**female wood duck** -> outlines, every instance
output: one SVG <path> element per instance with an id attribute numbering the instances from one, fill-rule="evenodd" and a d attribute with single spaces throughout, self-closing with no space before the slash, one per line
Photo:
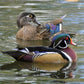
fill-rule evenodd
<path id="1" fill-rule="evenodd" d="M 32 40 L 41 39 L 41 37 L 39 37 L 37 38 L 38 35 L 36 31 L 36 27 L 35 24 L 40 25 L 36 20 L 36 16 L 32 13 L 28 12 L 22 12 L 18 17 L 17 21 L 17 25 L 19 29 L 19 30 L 16 35 L 16 38 L 24 40 Z"/>
<path id="2" fill-rule="evenodd" d="M 61 18 L 53 20 L 54 21 L 48 22 L 46 23 L 42 25 L 42 24 L 39 26 L 38 25 L 38 30 L 41 28 L 39 27 L 43 28 L 45 28 L 44 32 L 45 31 L 49 30 L 48 31 L 48 33 L 50 33 L 52 35 L 62 30 L 63 30 L 62 27 L 62 23 L 63 19 L 67 16 L 65 15 L 61 17 Z"/>
<path id="3" fill-rule="evenodd" d="M 45 24 L 46 25 L 42 25 L 36 21 L 36 17 L 35 14 L 28 12 L 24 12 L 20 13 L 20 14 L 17 19 L 17 25 L 19 29 L 19 30 L 16 35 L 16 38 L 24 40 L 36 40 L 49 39 L 51 35 L 52 35 L 62 30 L 61 28 L 63 27 L 61 27 L 64 16 L 62 18 L 54 20 L 50 22 Z M 37 23 L 37 27 L 36 25 Z"/>
<path id="4" fill-rule="evenodd" d="M 59 33 L 53 37 L 51 43 L 49 47 L 38 46 L 34 47 L 19 48 L 14 50 L 15 51 L 11 51 L 1 52 L 7 54 L 8 54 L 14 58 L 18 61 L 32 62 L 47 63 L 63 63 L 72 62 L 76 62 L 77 58 L 77 56 L 73 49 L 69 48 L 68 45 L 68 44 L 77 45 L 71 41 L 73 40 L 71 39 L 69 34 L 63 33 Z"/>

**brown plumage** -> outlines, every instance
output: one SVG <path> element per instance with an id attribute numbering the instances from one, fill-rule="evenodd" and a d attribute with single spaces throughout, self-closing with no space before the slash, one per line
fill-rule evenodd
<path id="1" fill-rule="evenodd" d="M 17 38 L 25 40 L 29 40 L 27 39 L 31 40 L 35 40 L 36 38 L 36 28 L 34 26 L 30 25 L 25 25 L 27 26 L 23 26 L 23 28 L 22 28 L 17 32 L 16 37 Z"/>
<path id="2" fill-rule="evenodd" d="M 17 25 L 19 30 L 18 31 L 16 35 L 17 40 L 18 39 L 27 40 L 37 40 L 48 39 L 52 36 L 51 35 L 49 31 L 45 26 L 45 24 L 43 25 L 42 25 L 36 21 L 36 16 L 32 13 L 27 12 L 23 12 L 21 13 L 20 13 L 17 19 Z M 46 24 L 51 24 L 51 23 L 55 25 L 60 24 L 58 23 L 62 23 L 63 19 L 61 18 L 59 19 L 57 19 L 47 23 Z"/>
<path id="3" fill-rule="evenodd" d="M 47 31 L 47 29 L 45 27 L 46 24 L 52 24 L 56 25 L 60 23 L 62 23 L 63 19 L 61 18 L 57 19 L 56 19 L 52 21 L 48 22 L 44 24 L 42 24 L 38 26 L 37 27 L 37 32 L 42 32 L 40 33 Z M 44 30 L 44 28 L 45 28 L 45 29 Z"/>
<path id="4" fill-rule="evenodd" d="M 57 19 L 56 19 L 50 22 L 44 23 L 46 24 L 42 24 L 38 26 L 37 27 L 37 31 L 40 35 L 42 38 L 43 39 L 48 39 L 52 36 L 50 32 L 45 26 L 47 24 L 51 25 L 52 24 L 56 25 L 60 23 L 62 23 L 63 19 L 61 18 Z"/>
<path id="5" fill-rule="evenodd" d="M 60 23 L 62 23 L 63 19 L 61 18 L 57 19 L 56 19 L 50 22 L 50 23 L 54 23 L 52 24 L 56 25 Z"/>
<path id="6" fill-rule="evenodd" d="M 39 27 L 40 24 L 36 21 L 36 16 L 32 13 L 25 12 L 21 13 L 18 17 L 17 21 L 17 25 L 19 29 L 19 30 L 16 35 L 16 38 L 24 40 L 35 40 L 39 39 L 40 41 L 41 37 L 39 37 L 39 35 L 36 31 L 36 25 L 35 25 L 36 23 Z M 32 24 L 33 24 L 33 25 L 32 26 Z"/>

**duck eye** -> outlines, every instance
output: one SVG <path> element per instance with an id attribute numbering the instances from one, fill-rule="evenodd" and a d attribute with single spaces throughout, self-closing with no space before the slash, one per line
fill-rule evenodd
<path id="1" fill-rule="evenodd" d="M 33 17 L 30 13 L 29 15 L 25 16 L 28 17 L 32 18 Z"/>
<path id="2" fill-rule="evenodd" d="M 33 17 L 30 13 L 29 17 L 32 18 Z"/>

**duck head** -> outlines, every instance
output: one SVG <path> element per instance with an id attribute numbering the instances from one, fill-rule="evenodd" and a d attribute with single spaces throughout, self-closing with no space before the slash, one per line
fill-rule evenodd
<path id="1" fill-rule="evenodd" d="M 31 23 L 32 22 L 38 25 L 39 25 L 41 24 L 36 21 L 36 17 L 33 13 L 27 12 L 23 12 L 21 13 L 20 13 L 17 20 L 17 24 L 18 28 L 22 28 L 23 26 Z"/>
<path id="2" fill-rule="evenodd" d="M 69 34 L 65 33 L 61 33 L 56 35 L 51 39 L 51 43 L 49 47 L 60 49 L 64 49 L 68 47 L 68 43 L 69 44 L 76 46 L 76 45 L 72 40 Z"/>

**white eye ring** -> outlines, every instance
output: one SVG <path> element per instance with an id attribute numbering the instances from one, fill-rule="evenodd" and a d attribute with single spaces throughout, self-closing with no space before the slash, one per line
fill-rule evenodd
<path id="1" fill-rule="evenodd" d="M 29 15 L 28 15 L 25 17 L 29 17 Z"/>
<path id="2" fill-rule="evenodd" d="M 25 17 L 29 18 L 28 17 L 32 18 L 33 16 L 30 14 Z"/>

